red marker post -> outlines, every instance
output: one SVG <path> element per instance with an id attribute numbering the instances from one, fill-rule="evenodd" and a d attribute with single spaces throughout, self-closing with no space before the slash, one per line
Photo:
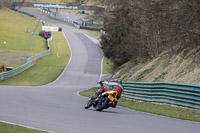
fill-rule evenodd
<path id="1" fill-rule="evenodd" d="M 34 59 L 34 65 L 36 65 L 36 59 Z"/>

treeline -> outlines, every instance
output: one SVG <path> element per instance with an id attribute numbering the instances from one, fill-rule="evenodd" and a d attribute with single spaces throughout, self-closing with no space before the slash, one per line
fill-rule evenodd
<path id="1" fill-rule="evenodd" d="M 7 8 L 11 6 L 14 0 L 0 0 L 0 9 Z"/>
<path id="2" fill-rule="evenodd" d="M 187 47 L 200 45 L 200 0 L 122 0 L 113 0 L 112 5 L 109 9 L 109 17 L 104 17 L 105 27 L 105 34 L 101 38 L 102 49 L 103 49 L 105 56 L 113 60 L 117 66 L 121 65 L 126 62 L 132 60 L 136 60 L 139 58 L 153 58 L 157 56 L 164 51 L 168 51 L 176 53 Z"/>

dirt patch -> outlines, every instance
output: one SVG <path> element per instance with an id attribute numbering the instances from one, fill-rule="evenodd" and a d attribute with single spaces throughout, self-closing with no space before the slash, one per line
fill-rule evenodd
<path id="1" fill-rule="evenodd" d="M 22 64 L 26 63 L 26 61 L 28 57 L 32 56 L 32 55 L 31 53 L 21 52 L 10 51 L 4 50 L 0 50 L 0 62 L 6 64 Z"/>

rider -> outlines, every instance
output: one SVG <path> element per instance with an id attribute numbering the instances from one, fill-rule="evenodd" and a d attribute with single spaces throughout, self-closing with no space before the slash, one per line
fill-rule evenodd
<path id="1" fill-rule="evenodd" d="M 120 98 L 123 91 L 123 88 L 121 80 L 117 79 L 114 79 L 116 80 L 106 83 L 107 84 L 112 86 L 112 90 L 118 91 L 117 92 L 118 94 L 116 98 L 115 103 L 112 107 L 114 107 L 115 108 L 119 99 Z M 94 95 L 94 98 L 98 97 L 99 95 L 107 91 L 111 91 L 111 89 L 104 87 L 103 82 L 104 81 L 100 81 L 99 83 L 101 86 L 101 87 L 98 92 Z"/>

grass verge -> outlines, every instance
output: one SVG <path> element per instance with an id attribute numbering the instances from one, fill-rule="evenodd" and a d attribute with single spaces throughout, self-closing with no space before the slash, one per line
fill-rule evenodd
<path id="1" fill-rule="evenodd" d="M 0 133 L 48 133 L 44 131 L 34 130 L 36 129 L 31 129 L 15 125 L 4 123 L 0 122 Z"/>
<path id="2" fill-rule="evenodd" d="M 200 112 L 199 112 L 192 110 L 182 108 L 167 106 L 169 105 L 163 105 L 153 104 L 146 102 L 138 102 L 130 100 L 124 99 L 126 98 L 121 98 L 118 103 L 119 106 L 121 106 L 132 109 L 140 111 L 147 112 L 160 115 L 166 116 L 174 118 L 178 118 L 179 119 L 195 121 L 200 122 Z M 84 96 L 89 97 L 93 96 L 96 91 L 97 91 L 97 87 L 96 87 L 86 90 L 80 92 L 80 95 Z"/>
<path id="3" fill-rule="evenodd" d="M 108 74 L 113 72 L 114 65 L 112 61 L 106 58 L 104 58 L 103 63 L 103 74 Z"/>
<path id="4" fill-rule="evenodd" d="M 63 35 L 63 33 L 59 32 L 53 32 L 53 39 L 54 40 L 50 41 L 50 48 L 51 52 L 50 55 L 47 56 L 40 59 L 36 61 L 36 65 L 27 70 L 20 74 L 16 75 L 16 76 L 6 80 L 0 82 L 0 85 L 17 85 L 30 86 L 34 86 L 43 85 L 51 82 L 55 80 L 62 72 L 66 66 L 70 58 L 70 50 L 68 46 L 67 42 Z"/>

